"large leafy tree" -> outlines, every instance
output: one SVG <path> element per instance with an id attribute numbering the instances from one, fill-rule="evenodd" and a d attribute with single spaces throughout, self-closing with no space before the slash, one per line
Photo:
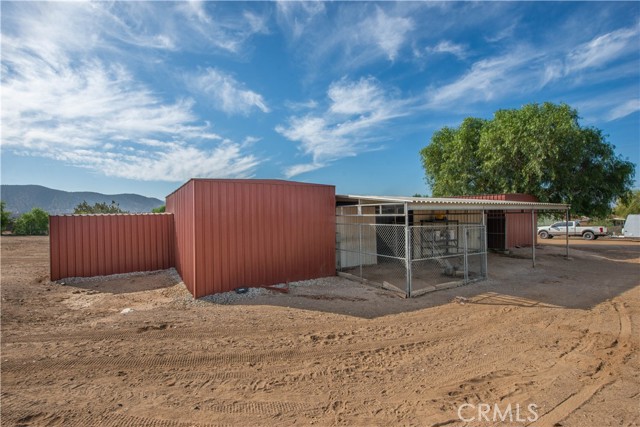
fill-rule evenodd
<path id="1" fill-rule="evenodd" d="M 463 195 L 494 193 L 525 193 L 535 195 L 540 201 L 571 204 L 573 213 L 594 216 L 604 216 L 610 212 L 612 202 L 619 198 L 625 200 L 629 197 L 635 171 L 633 163 L 625 160 L 615 154 L 614 149 L 600 130 L 592 127 L 582 127 L 579 123 L 577 111 L 566 104 L 527 104 L 520 109 L 497 111 L 491 121 L 467 117 L 458 128 L 445 127 L 435 132 L 429 145 L 420 151 L 427 182 L 431 186 L 434 196 Z"/>
<path id="2" fill-rule="evenodd" d="M 74 208 L 74 214 L 105 214 L 128 213 L 122 210 L 119 206 L 119 204 L 114 201 L 109 205 L 104 202 L 100 203 L 96 203 L 93 205 L 88 204 L 85 200 Z"/>
<path id="3" fill-rule="evenodd" d="M 49 216 L 47 212 L 39 208 L 33 208 L 31 211 L 23 214 L 16 220 L 13 232 L 18 235 L 47 235 L 49 230 Z"/>
<path id="4" fill-rule="evenodd" d="M 13 220 L 11 216 L 11 213 L 5 209 L 5 203 L 4 201 L 0 201 L 0 228 L 3 232 L 5 230 L 12 224 Z"/>

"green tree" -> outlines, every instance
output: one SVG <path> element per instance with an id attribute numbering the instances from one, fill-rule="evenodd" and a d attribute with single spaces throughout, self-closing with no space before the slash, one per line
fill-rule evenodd
<path id="1" fill-rule="evenodd" d="M 605 216 L 611 211 L 611 203 L 618 198 L 628 199 L 635 172 L 634 164 L 615 155 L 614 148 L 599 129 L 580 126 L 577 111 L 565 104 L 527 104 L 522 109 L 497 111 L 491 120 L 468 118 L 464 120 L 459 128 L 443 128 L 433 134 L 430 145 L 421 150 L 422 163 L 425 169 L 427 183 L 431 186 L 434 196 L 446 196 L 495 193 L 525 193 L 535 195 L 541 202 L 564 203 L 571 204 L 573 214 L 593 216 Z"/>
<path id="2" fill-rule="evenodd" d="M 23 214 L 15 221 L 14 234 L 21 235 L 47 235 L 49 228 L 49 216 L 47 212 L 39 208 L 34 208 L 29 212 Z"/>
<path id="3" fill-rule="evenodd" d="M 109 205 L 104 202 L 100 203 L 96 203 L 93 205 L 89 205 L 85 200 L 74 208 L 74 214 L 105 214 L 128 213 L 122 210 L 119 206 L 119 204 L 114 201 Z"/>
<path id="4" fill-rule="evenodd" d="M 162 206 L 155 208 L 152 209 L 152 213 L 164 213 L 166 211 L 166 207 L 167 206 L 163 205 Z"/>
<path id="5" fill-rule="evenodd" d="M 0 227 L 1 231 L 5 231 L 13 222 L 13 218 L 11 216 L 10 212 L 5 209 L 6 205 L 4 201 L 0 201 Z"/>
<path id="6" fill-rule="evenodd" d="M 631 214 L 640 214 L 640 189 L 637 189 L 632 192 L 631 196 L 626 199 L 619 199 L 616 203 L 614 210 L 615 215 L 624 218 Z"/>

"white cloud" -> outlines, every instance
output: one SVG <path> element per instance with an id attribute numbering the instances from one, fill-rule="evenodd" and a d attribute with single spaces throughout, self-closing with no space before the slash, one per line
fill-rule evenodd
<path id="1" fill-rule="evenodd" d="M 278 2 L 278 22 L 289 37 L 290 44 L 314 75 L 320 69 L 326 72 L 326 62 L 330 61 L 331 69 L 343 73 L 372 63 L 380 60 L 393 62 L 399 60 L 403 48 L 410 44 L 410 37 L 417 27 L 411 15 L 415 8 L 397 4 L 360 4 L 356 7 L 349 4 L 334 4 L 330 6 L 314 6 L 319 3 L 289 2 Z M 330 8 L 330 17 L 325 11 L 325 7 Z"/>
<path id="2" fill-rule="evenodd" d="M 467 54 L 467 49 L 465 45 L 459 44 L 444 40 L 434 46 L 426 48 L 427 52 L 432 53 L 449 53 L 455 56 L 460 59 L 466 58 Z"/>
<path id="3" fill-rule="evenodd" d="M 284 172 L 285 178 L 289 179 L 295 176 L 314 171 L 315 170 L 320 169 L 326 166 L 326 164 L 318 163 L 308 163 L 304 164 L 299 164 L 290 166 L 285 168 Z"/>
<path id="4" fill-rule="evenodd" d="M 296 102 L 288 100 L 284 102 L 285 107 L 291 110 L 307 110 L 314 109 L 318 107 L 318 102 L 314 100 L 310 100 L 301 102 Z"/>
<path id="5" fill-rule="evenodd" d="M 428 105 L 433 108 L 448 107 L 453 103 L 460 102 L 467 103 L 492 100 L 515 91 L 519 92 L 538 85 L 536 81 L 529 80 L 532 74 L 528 66 L 533 57 L 523 49 L 518 49 L 518 53 L 512 53 L 499 57 L 481 60 L 473 64 L 469 71 L 455 81 L 432 90 L 428 96 Z"/>
<path id="6" fill-rule="evenodd" d="M 75 41 L 86 36 L 80 22 L 77 37 L 72 37 L 71 31 L 63 29 L 65 12 L 57 17 L 59 26 L 49 22 L 50 18 L 40 10 L 47 5 L 38 4 L 17 12 L 32 11 L 3 16 L 2 53 L 2 149 L 25 155 L 53 158 L 79 167 L 88 168 L 107 175 L 134 179 L 178 181 L 194 176 L 213 177 L 250 177 L 260 160 L 246 152 L 241 144 L 223 140 L 194 114 L 190 98 L 166 101 L 144 84 L 139 83 L 131 72 L 113 57 L 108 62 L 97 58 L 96 54 Z M 54 4 L 53 11 L 58 11 L 71 6 Z M 98 32 L 95 39 L 87 39 L 87 45 L 105 35 Z M 37 18 L 43 18 L 43 26 L 36 25 Z M 97 3 L 97 10 L 107 6 Z M 75 9 L 68 13 L 74 18 Z"/>
<path id="7" fill-rule="evenodd" d="M 640 99 L 636 98 L 632 98 L 625 101 L 620 102 L 616 105 L 612 105 L 610 109 L 608 114 L 606 115 L 607 121 L 611 121 L 620 119 L 636 112 L 636 111 L 640 111 Z"/>
<path id="8" fill-rule="evenodd" d="M 569 74 L 578 71 L 590 68 L 597 68 L 609 63 L 618 58 L 629 53 L 637 53 L 638 49 L 638 43 L 640 32 L 640 24 L 630 28 L 625 28 L 619 29 L 595 38 L 590 41 L 579 46 L 572 51 L 567 56 L 565 74 Z"/>
<path id="9" fill-rule="evenodd" d="M 293 38 L 297 39 L 303 35 L 309 26 L 313 24 L 314 20 L 325 12 L 325 7 L 324 3 L 316 1 L 292 1 L 283 0 L 276 2 L 277 8 L 277 20 L 283 28 L 287 29 Z"/>
<path id="10" fill-rule="evenodd" d="M 363 79 L 354 82 L 343 79 L 341 81 L 332 83 L 328 91 L 328 96 L 332 102 L 330 109 L 331 112 L 341 114 L 357 115 L 374 112 L 381 109 L 383 101 L 385 102 L 383 90 L 377 82 L 372 78 Z"/>
<path id="11" fill-rule="evenodd" d="M 267 114 L 270 110 L 263 98 L 260 94 L 245 88 L 243 84 L 239 82 L 232 76 L 219 70 L 209 68 L 199 75 L 188 78 L 190 79 L 189 85 L 197 91 L 210 98 L 213 106 L 215 108 L 230 114 L 249 114 L 252 109 L 256 108 Z"/>
<path id="12" fill-rule="evenodd" d="M 163 17 L 165 19 L 164 26 L 176 38 L 180 40 L 183 47 L 187 48 L 194 47 L 205 48 L 212 47 L 240 55 L 245 44 L 254 34 L 268 34 L 267 17 L 258 15 L 252 12 L 244 10 L 238 15 L 224 15 L 220 13 L 215 14 L 215 18 L 211 16 L 209 9 L 217 7 L 216 2 L 188 1 L 186 2 L 178 2 L 174 9 L 180 13 L 176 15 L 170 13 Z M 186 22 L 180 19 L 180 15 L 185 18 Z"/>
<path id="13" fill-rule="evenodd" d="M 407 34 L 414 29 L 414 24 L 412 19 L 407 17 L 397 17 L 386 14 L 379 6 L 376 11 L 376 16 L 363 22 L 361 29 L 361 33 L 367 35 L 373 39 L 378 46 L 386 55 L 390 61 L 394 61 L 396 58 L 400 49 L 406 40 Z"/>
<path id="14" fill-rule="evenodd" d="M 376 132 L 380 126 L 397 117 L 404 115 L 407 101 L 392 99 L 374 78 L 363 78 L 357 81 L 351 81 L 345 78 L 331 84 L 327 93 L 330 102 L 325 112 L 290 117 L 287 125 L 276 126 L 276 131 L 292 141 L 297 142 L 302 153 L 312 157 L 312 162 L 294 165 L 284 169 L 287 178 L 327 166 L 335 160 L 356 155 L 361 152 L 374 149 L 373 143 L 380 139 Z"/>
<path id="15" fill-rule="evenodd" d="M 613 108 L 607 116 L 607 120 L 610 121 L 616 120 L 627 116 L 635 112 L 640 111 L 640 99 L 636 98 L 635 99 L 631 99 Z"/>

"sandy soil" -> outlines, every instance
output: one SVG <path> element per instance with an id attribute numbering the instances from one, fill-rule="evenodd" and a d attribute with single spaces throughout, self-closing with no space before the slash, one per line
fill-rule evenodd
<path id="1" fill-rule="evenodd" d="M 60 285 L 48 281 L 48 242 L 46 238 L 2 237 L 1 425 L 83 425 L 174 426 L 209 425 L 410 425 L 429 426 L 528 425 L 516 418 L 515 407 L 521 407 L 520 419 L 533 418 L 526 405 L 536 404 L 537 426 L 630 426 L 640 424 L 640 362 L 638 358 L 640 319 L 640 244 L 614 241 L 576 242 L 568 261 L 556 241 L 544 242 L 537 250 L 537 266 L 533 270 L 526 248 L 510 257 L 493 255 L 488 259 L 491 280 L 406 300 L 374 288 L 336 278 L 318 281 L 314 286 L 293 287 L 289 294 L 274 292 L 227 306 L 191 300 L 183 286 L 169 272 Z M 504 413 L 511 404 L 512 422 L 478 420 L 478 404 L 497 405 Z M 467 402 L 461 414 L 469 423 L 459 419 L 458 408 Z"/>

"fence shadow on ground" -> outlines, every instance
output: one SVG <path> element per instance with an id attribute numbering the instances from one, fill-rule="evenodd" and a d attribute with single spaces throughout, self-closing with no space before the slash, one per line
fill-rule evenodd
<path id="1" fill-rule="evenodd" d="M 576 309 L 590 309 L 603 302 L 620 295 L 640 284 L 640 245 L 632 249 L 609 247 L 607 259 L 593 251 L 571 250 L 569 261 L 562 256 L 564 248 L 543 245 L 537 252 L 537 265 L 533 269 L 531 260 L 490 254 L 489 259 L 489 280 L 430 293 L 416 298 L 405 299 L 385 290 L 340 278 L 332 279 L 328 285 L 295 288 L 288 294 L 269 294 L 237 303 L 244 305 L 269 305 L 319 311 L 365 318 L 371 318 L 439 306 L 456 300 L 476 304 L 502 306 L 516 306 L 525 308 Z M 630 250 L 636 257 L 628 256 Z"/>

